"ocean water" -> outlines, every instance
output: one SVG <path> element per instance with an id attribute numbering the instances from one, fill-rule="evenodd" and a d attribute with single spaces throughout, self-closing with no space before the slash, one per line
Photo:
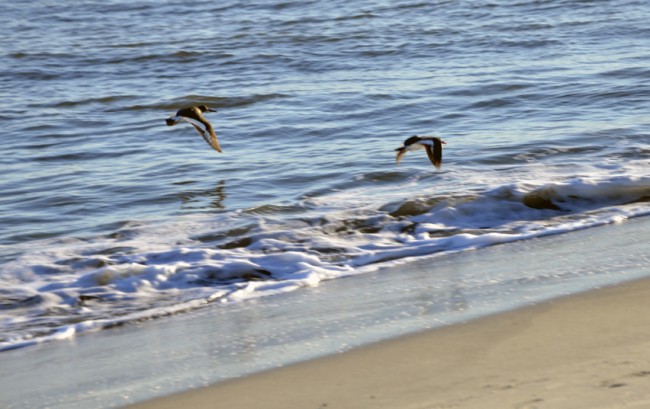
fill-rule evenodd
<path id="1" fill-rule="evenodd" d="M 225 308 L 240 301 L 266 296 L 315 286 L 326 280 L 370 272 L 391 264 L 592 227 L 650 214 L 650 3 L 643 1 L 412 1 L 166 1 L 128 0 L 65 2 L 21 0 L 0 5 L 0 134 L 0 350 L 13 349 L 199 308 Z M 182 107 L 201 102 L 219 111 L 207 115 L 214 125 L 224 152 L 214 152 L 189 125 L 166 127 L 164 119 Z M 409 153 L 397 167 L 394 149 L 411 135 L 438 135 L 446 141 L 442 169 L 436 171 L 423 152 Z M 489 283 L 470 282 L 477 289 Z"/>

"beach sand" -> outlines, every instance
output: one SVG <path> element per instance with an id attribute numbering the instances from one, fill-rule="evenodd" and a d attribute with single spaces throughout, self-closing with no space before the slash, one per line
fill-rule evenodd
<path id="1" fill-rule="evenodd" d="M 650 279 L 643 279 L 603 289 L 548 301 L 537 305 L 473 321 L 374 344 L 345 353 L 305 362 L 204 388 L 181 393 L 131 406 L 134 409 L 191 407 L 196 408 L 550 408 L 650 408 Z"/>

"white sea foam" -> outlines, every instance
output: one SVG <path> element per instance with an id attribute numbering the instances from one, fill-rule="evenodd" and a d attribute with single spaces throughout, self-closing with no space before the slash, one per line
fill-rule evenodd
<path id="1" fill-rule="evenodd" d="M 400 262 L 412 257 L 429 257 L 618 222 L 650 213 L 650 177 L 616 175 L 569 178 L 560 182 L 540 183 L 508 183 L 471 195 L 424 196 L 388 203 L 360 201 L 348 191 L 338 192 L 314 200 L 297 215 L 277 217 L 246 216 L 241 211 L 212 218 L 194 216 L 170 223 L 141 224 L 130 228 L 128 238 L 48 241 L 41 244 L 41 250 L 25 249 L 22 256 L 7 264 L 2 278 L 4 293 L 12 295 L 3 302 L 0 318 L 5 333 L 0 349 L 10 349 L 73 336 L 80 333 L 197 308 L 214 302 L 231 303 L 317 285 L 324 280 L 371 271 L 387 263 Z M 249 227 L 238 234 L 230 234 L 233 219 L 248 217 Z"/>

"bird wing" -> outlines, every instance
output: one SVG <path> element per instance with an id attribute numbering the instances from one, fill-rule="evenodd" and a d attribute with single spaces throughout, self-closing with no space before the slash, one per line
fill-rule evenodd
<path id="1" fill-rule="evenodd" d="M 397 151 L 396 158 L 396 164 L 400 165 L 399 164 L 406 152 L 407 151 L 403 148 L 399 148 L 395 150 Z"/>
<path id="2" fill-rule="evenodd" d="M 441 167 L 442 159 L 442 143 L 440 139 L 436 138 L 433 138 L 430 140 L 434 143 L 424 145 L 427 155 L 434 166 L 438 169 Z"/>
<path id="3" fill-rule="evenodd" d="M 209 133 L 209 137 L 202 133 L 202 136 L 204 139 L 212 148 L 221 153 L 222 151 L 214 130 L 212 126 L 199 111 L 195 108 L 192 112 L 193 112 L 192 119 L 199 122 L 204 126 L 206 131 Z"/>
<path id="4" fill-rule="evenodd" d="M 203 136 L 206 141 L 212 148 L 221 153 L 222 151 L 215 132 L 212 126 L 206 121 L 205 125 L 210 137 L 209 140 L 204 134 Z"/>
<path id="5" fill-rule="evenodd" d="M 221 153 L 222 151 L 213 128 L 210 123 L 205 120 L 205 118 L 201 117 L 198 120 L 193 118 L 183 117 L 183 120 L 191 124 L 199 133 L 202 137 L 212 148 Z M 206 130 L 207 131 L 209 135 L 206 134 Z"/>

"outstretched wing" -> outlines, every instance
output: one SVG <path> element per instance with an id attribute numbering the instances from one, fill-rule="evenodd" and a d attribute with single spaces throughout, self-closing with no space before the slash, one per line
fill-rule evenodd
<path id="1" fill-rule="evenodd" d="M 427 155 L 434 166 L 438 169 L 441 167 L 442 159 L 442 141 L 438 138 L 431 138 L 432 144 L 425 144 L 425 150 Z"/>
<path id="2" fill-rule="evenodd" d="M 399 148 L 395 150 L 397 151 L 396 158 L 396 164 L 400 165 L 399 164 L 406 152 L 407 151 L 403 148 Z"/>
<path id="3" fill-rule="evenodd" d="M 206 141 L 212 148 L 221 153 L 222 151 L 215 132 L 212 126 L 208 123 L 207 122 L 206 127 L 206 128 L 209 134 L 209 138 L 204 135 L 203 136 Z"/>
<path id="4" fill-rule="evenodd" d="M 202 137 L 212 148 L 221 153 L 222 151 L 213 128 L 208 124 L 205 126 L 209 134 L 208 136 L 202 127 L 190 120 L 186 121 L 191 124 L 199 133 Z"/>

